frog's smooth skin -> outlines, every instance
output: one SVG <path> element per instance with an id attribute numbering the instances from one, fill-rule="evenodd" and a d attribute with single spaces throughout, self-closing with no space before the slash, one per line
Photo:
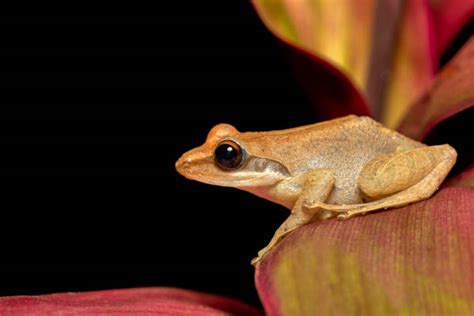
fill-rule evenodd
<path id="1" fill-rule="evenodd" d="M 187 178 L 214 185 L 238 188 L 282 205 L 292 210 L 290 216 L 277 230 L 269 244 L 260 251 L 252 263 L 256 264 L 288 233 L 314 220 L 330 218 L 336 215 L 340 219 L 346 219 L 355 215 L 377 210 L 402 206 L 428 198 L 436 191 L 456 161 L 457 152 L 449 145 L 428 146 L 388 129 L 370 118 L 351 116 L 344 117 L 306 126 L 277 131 L 241 133 L 229 124 L 220 124 L 211 129 L 204 144 L 185 153 L 176 163 L 177 171 Z"/>

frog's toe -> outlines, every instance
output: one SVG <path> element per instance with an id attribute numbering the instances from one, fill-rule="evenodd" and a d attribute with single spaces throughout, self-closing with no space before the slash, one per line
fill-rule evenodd
<path id="1" fill-rule="evenodd" d="M 332 218 L 336 215 L 335 214 L 333 211 L 324 210 L 321 210 L 317 215 L 320 220 L 324 220 Z"/>
<path id="2" fill-rule="evenodd" d="M 350 218 L 354 216 L 355 214 L 354 212 L 348 211 L 346 212 L 344 212 L 338 215 L 337 218 L 339 220 L 345 220 Z"/>
<path id="3" fill-rule="evenodd" d="M 252 265 L 255 266 L 260 262 L 262 258 L 260 257 L 256 257 L 252 259 L 251 262 Z"/>
<path id="4" fill-rule="evenodd" d="M 255 266 L 257 263 L 261 262 L 266 255 L 269 251 L 267 247 L 259 251 L 257 257 L 253 259 L 252 258 L 251 264 Z"/>
<path id="5" fill-rule="evenodd" d="M 339 214 L 337 217 L 338 220 L 343 220 L 348 219 L 350 215 L 346 212 L 345 213 Z"/>
<path id="6" fill-rule="evenodd" d="M 337 218 L 339 220 L 345 220 L 353 217 L 356 215 L 364 215 L 368 212 L 366 211 L 355 210 L 353 211 L 347 211 L 338 215 Z"/>

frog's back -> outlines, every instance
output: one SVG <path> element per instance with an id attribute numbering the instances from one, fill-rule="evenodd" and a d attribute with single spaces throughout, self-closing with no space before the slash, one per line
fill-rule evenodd
<path id="1" fill-rule="evenodd" d="M 327 135 L 317 136 L 321 133 L 311 133 L 311 140 L 306 144 L 312 148 L 318 148 L 322 151 L 315 150 L 309 164 L 305 166 L 300 165 L 296 169 L 300 172 L 318 168 L 329 168 L 335 171 L 335 186 L 327 202 L 333 204 L 344 204 L 359 203 L 363 202 L 361 192 L 358 186 L 358 178 L 362 170 L 367 163 L 373 159 L 384 155 L 388 155 L 398 152 L 424 146 L 425 145 L 410 139 L 394 131 L 388 129 L 379 123 L 368 117 L 362 117 L 352 116 L 340 122 L 342 124 L 334 124 L 331 129 L 327 129 Z"/>
<path id="2" fill-rule="evenodd" d="M 285 163 L 286 167 L 293 176 L 312 170 L 320 168 L 328 168 L 335 171 L 336 183 L 327 203 L 340 204 L 360 203 L 362 196 L 357 184 L 358 177 L 364 166 L 372 159 L 399 151 L 420 147 L 424 145 L 386 128 L 379 123 L 368 117 L 360 117 L 352 115 L 311 125 L 286 130 L 264 133 L 262 137 L 266 139 L 267 145 L 272 146 L 271 158 Z"/>

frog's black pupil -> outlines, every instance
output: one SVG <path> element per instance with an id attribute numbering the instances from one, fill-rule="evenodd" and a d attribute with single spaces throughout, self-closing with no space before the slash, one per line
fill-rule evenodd
<path id="1" fill-rule="evenodd" d="M 215 159 L 217 163 L 221 168 L 229 170 L 230 169 L 234 169 L 239 168 L 242 162 L 242 151 L 239 145 L 230 141 L 226 141 L 221 144 L 216 148 L 215 153 Z"/>

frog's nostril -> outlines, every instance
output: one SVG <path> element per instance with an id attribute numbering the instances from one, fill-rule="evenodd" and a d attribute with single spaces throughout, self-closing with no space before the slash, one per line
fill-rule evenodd
<path id="1" fill-rule="evenodd" d="M 181 158 L 180 158 L 176 161 L 175 166 L 175 168 L 179 171 L 182 167 L 184 163 L 184 160 Z"/>
<path id="2" fill-rule="evenodd" d="M 191 166 L 191 159 L 182 157 L 175 163 L 176 170 L 180 173 L 182 174 L 189 170 Z"/>

